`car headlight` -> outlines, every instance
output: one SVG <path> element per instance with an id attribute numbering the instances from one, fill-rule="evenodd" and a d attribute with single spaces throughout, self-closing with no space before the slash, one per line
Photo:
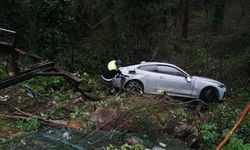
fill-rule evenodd
<path id="1" fill-rule="evenodd" d="M 221 88 L 225 88 L 225 85 L 221 84 L 218 86 Z"/>

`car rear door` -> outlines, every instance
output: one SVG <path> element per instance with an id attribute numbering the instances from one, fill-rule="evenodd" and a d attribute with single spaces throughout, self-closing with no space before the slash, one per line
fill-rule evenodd
<path id="1" fill-rule="evenodd" d="M 157 83 L 156 80 L 158 79 L 154 77 L 158 74 L 157 71 L 156 65 L 141 65 L 143 66 L 139 66 L 136 70 L 136 74 L 141 75 L 143 76 L 138 80 L 142 81 L 142 82 L 144 86 L 144 92 L 147 93 L 157 93 Z"/>
<path id="2" fill-rule="evenodd" d="M 192 94 L 193 89 L 193 85 L 192 82 L 187 81 L 187 80 L 183 72 L 176 68 L 172 66 L 164 65 L 157 65 L 157 77 L 159 81 L 157 84 L 159 89 L 163 89 L 165 91 L 170 95 L 179 96 L 185 96 L 190 97 Z"/>

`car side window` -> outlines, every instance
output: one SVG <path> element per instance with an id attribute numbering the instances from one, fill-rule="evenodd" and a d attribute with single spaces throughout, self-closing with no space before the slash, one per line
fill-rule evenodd
<path id="1" fill-rule="evenodd" d="M 146 66 L 141 66 L 137 68 L 139 69 L 152 72 L 156 72 L 157 70 L 156 66 L 154 65 L 144 65 Z"/>
<path id="2" fill-rule="evenodd" d="M 157 66 L 158 71 L 157 69 L 158 73 L 168 74 L 171 75 L 180 76 L 184 76 L 182 72 L 175 68 L 170 66 L 158 65 L 160 66 Z"/>

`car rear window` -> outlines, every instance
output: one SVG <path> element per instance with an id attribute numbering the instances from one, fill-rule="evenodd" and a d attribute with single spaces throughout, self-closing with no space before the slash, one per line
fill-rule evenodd
<path id="1" fill-rule="evenodd" d="M 173 67 L 169 66 L 168 66 L 161 65 L 157 66 L 157 69 L 159 73 L 168 74 L 170 75 L 183 76 L 183 73 L 181 72 L 177 69 Z"/>
<path id="2" fill-rule="evenodd" d="M 144 66 L 141 66 L 137 68 L 139 69 L 152 72 L 156 72 L 156 66 L 154 65 L 148 65 Z"/>

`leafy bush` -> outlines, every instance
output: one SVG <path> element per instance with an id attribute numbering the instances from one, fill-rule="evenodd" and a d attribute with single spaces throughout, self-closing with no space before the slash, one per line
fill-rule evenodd
<path id="1" fill-rule="evenodd" d="M 16 123 L 16 127 L 19 129 L 27 131 L 37 131 L 40 125 L 40 122 L 36 119 L 25 119 L 21 120 L 17 120 Z"/>
<path id="2" fill-rule="evenodd" d="M 111 144 L 107 147 L 107 150 L 119 150 L 117 149 L 124 150 L 144 150 L 145 148 L 141 145 L 137 144 L 133 146 L 129 145 L 125 143 L 126 144 L 121 145 L 121 147 L 119 148 L 116 147 Z"/>
<path id="3" fill-rule="evenodd" d="M 45 94 L 46 92 L 48 95 L 49 91 L 53 91 L 53 93 L 55 89 L 56 90 L 61 89 L 62 85 L 63 85 L 65 80 L 61 77 L 55 76 L 51 77 L 42 77 L 34 78 L 28 81 L 27 80 L 27 84 L 33 85 L 32 86 L 36 92 L 37 91 L 39 93 Z"/>
<path id="4" fill-rule="evenodd" d="M 65 117 L 66 113 L 66 110 L 61 107 L 58 107 L 52 110 L 53 111 L 45 112 L 46 117 L 47 115 L 48 117 L 53 119 Z"/>
<path id="5" fill-rule="evenodd" d="M 244 144 L 243 140 L 242 139 L 232 138 L 228 144 L 222 149 L 225 150 L 237 150 L 235 149 L 240 150 L 249 150 L 250 148 L 250 144 Z"/>
<path id="6" fill-rule="evenodd" d="M 240 110 L 238 109 L 232 108 L 229 104 L 223 103 L 225 104 L 220 104 L 215 106 L 215 108 L 216 109 L 210 110 L 215 112 L 213 112 L 217 117 L 216 122 L 218 126 L 218 128 L 224 129 L 227 128 L 231 128 L 232 126 L 235 122 L 237 118 L 240 114 Z"/>
<path id="7" fill-rule="evenodd" d="M 216 139 L 218 144 L 219 139 L 223 139 L 235 124 L 242 112 L 245 106 L 248 99 L 246 96 L 248 94 L 240 92 L 239 94 L 238 92 L 236 97 L 237 101 L 234 101 L 234 98 L 232 99 L 227 103 L 223 103 L 219 104 L 217 103 L 212 104 L 209 106 L 209 110 L 206 115 L 207 119 L 206 123 L 202 126 L 202 135 L 206 141 L 206 145 L 210 146 L 211 148 L 216 141 Z M 246 140 L 250 135 L 250 130 L 249 125 L 250 127 L 250 117 L 248 116 L 247 116 L 241 126 L 237 129 L 235 134 L 234 135 L 237 139 Z M 237 104 L 238 107 L 239 108 L 235 109 L 235 103 L 238 103 L 239 100 L 240 102 L 241 103 Z M 239 144 L 239 140 L 235 140 L 234 142 L 238 142 Z M 207 122 L 213 122 L 213 124 L 209 123 Z"/>
<path id="8" fill-rule="evenodd" d="M 204 124 L 203 124 L 201 128 L 202 130 L 201 129 L 201 134 L 204 140 L 206 145 L 209 147 L 214 147 L 219 138 L 219 134 L 217 132 L 217 126 L 216 128 L 215 124 L 210 123 L 206 123 Z"/>
<path id="9" fill-rule="evenodd" d="M 6 70 L 5 66 L 0 64 L 0 80 L 6 77 Z"/>
<path id="10" fill-rule="evenodd" d="M 90 116 L 90 113 L 85 110 L 84 109 L 80 107 L 77 107 L 75 108 L 73 113 L 70 113 L 70 117 L 73 119 L 75 119 L 88 120 Z"/>

